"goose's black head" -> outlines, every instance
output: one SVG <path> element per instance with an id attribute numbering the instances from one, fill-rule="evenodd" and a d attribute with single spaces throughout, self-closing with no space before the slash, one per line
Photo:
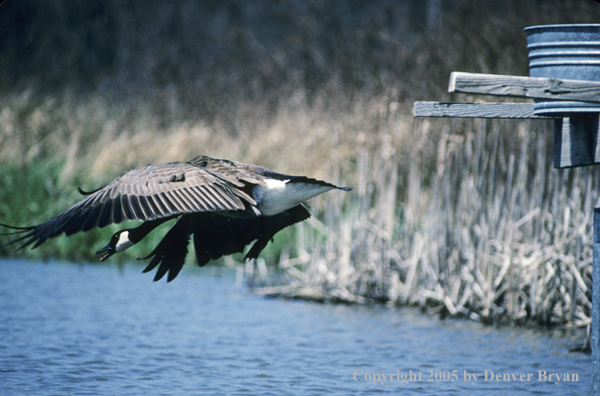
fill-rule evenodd
<path id="1" fill-rule="evenodd" d="M 130 239 L 130 230 L 122 230 L 115 233 L 111 238 L 110 242 L 103 248 L 97 251 L 96 254 L 105 253 L 99 260 L 103 261 L 112 255 L 116 253 L 121 252 L 125 250 L 134 245 L 134 243 Z"/>

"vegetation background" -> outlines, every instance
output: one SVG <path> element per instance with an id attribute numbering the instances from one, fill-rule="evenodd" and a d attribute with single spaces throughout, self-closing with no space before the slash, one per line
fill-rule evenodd
<path id="1" fill-rule="evenodd" d="M 130 168 L 145 163 L 188 160 L 199 153 L 260 164 L 281 172 L 309 175 L 354 187 L 352 194 L 331 193 L 312 201 L 314 219 L 280 235 L 262 258 L 246 266 L 227 260 L 263 286 L 276 278 L 266 269 L 278 266 L 280 276 L 264 293 L 296 297 L 354 302 L 380 301 L 389 304 L 418 304 L 426 310 L 491 322 L 503 321 L 588 326 L 590 319 L 591 279 L 591 214 L 598 200 L 599 176 L 597 169 L 552 170 L 551 124 L 545 121 L 469 120 L 413 120 L 412 103 L 416 100 L 446 100 L 449 72 L 456 71 L 528 75 L 525 27 L 544 24 L 600 22 L 600 5 L 590 0 L 342 0 L 325 2 L 306 0 L 210 0 L 134 1 L 8 0 L 0 5 L 0 222 L 19 226 L 39 224 L 81 199 L 75 187 L 93 190 Z M 51 241 L 34 250 L 15 252 L 12 246 L 0 246 L 0 254 L 95 262 L 94 254 L 120 226 Z M 162 233 L 158 231 L 136 251 L 113 260 L 121 264 L 148 253 Z"/>

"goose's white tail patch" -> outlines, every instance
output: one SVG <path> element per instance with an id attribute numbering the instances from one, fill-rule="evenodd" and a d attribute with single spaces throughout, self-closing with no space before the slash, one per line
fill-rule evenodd
<path id="1" fill-rule="evenodd" d="M 259 203 L 259 209 L 264 216 L 270 216 L 275 215 L 298 205 L 305 201 L 335 188 L 335 187 L 322 185 L 313 183 L 303 183 L 299 182 L 289 183 L 290 180 L 265 179 L 266 187 L 260 186 L 256 186 L 252 197 Z"/>

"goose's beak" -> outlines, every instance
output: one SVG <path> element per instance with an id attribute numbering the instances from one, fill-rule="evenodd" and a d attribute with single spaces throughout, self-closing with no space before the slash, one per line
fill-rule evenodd
<path id="1" fill-rule="evenodd" d="M 106 252 L 100 259 L 100 261 L 103 261 L 112 255 L 116 253 L 116 250 L 108 244 L 108 245 L 101 249 L 96 252 L 97 255 L 102 253 Z"/>

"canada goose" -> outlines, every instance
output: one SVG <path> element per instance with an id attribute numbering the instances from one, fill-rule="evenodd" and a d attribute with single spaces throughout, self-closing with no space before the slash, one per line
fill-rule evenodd
<path id="1" fill-rule="evenodd" d="M 175 218 L 179 218 L 152 252 L 145 259 L 153 258 L 143 272 L 147 272 L 159 266 L 153 281 L 159 280 L 168 272 L 167 282 L 173 280 L 181 270 L 188 251 L 187 247 L 192 234 L 198 265 L 203 266 L 211 260 L 245 250 L 245 246 L 256 240 L 244 259 L 256 258 L 276 233 L 290 225 L 308 219 L 310 215 L 305 206 L 304 201 L 333 189 L 348 191 L 352 189 L 303 176 L 284 175 L 259 166 L 205 156 L 198 156 L 188 162 L 174 162 L 140 166 L 124 173 L 100 189 L 87 193 L 79 190 L 86 198 L 46 222 L 30 227 L 3 226 L 19 230 L 10 234 L 23 234 L 9 244 L 22 242 L 18 250 L 32 244 L 34 249 L 48 239 L 62 234 L 68 235 L 128 220 L 144 221 L 139 227 L 117 231 L 106 246 L 96 252 L 103 260 L 136 244 L 160 224 Z"/>

